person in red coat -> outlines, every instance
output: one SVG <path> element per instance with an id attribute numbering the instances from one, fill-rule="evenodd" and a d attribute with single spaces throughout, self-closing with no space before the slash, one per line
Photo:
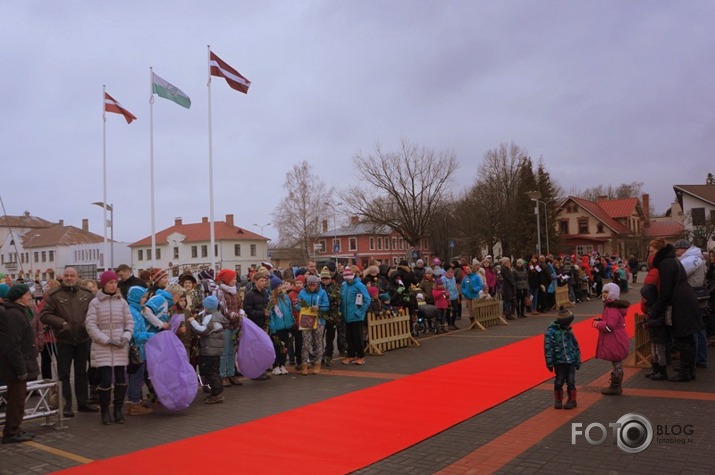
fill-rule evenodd
<path id="1" fill-rule="evenodd" d="M 604 303 L 604 309 L 600 318 L 594 319 L 593 325 L 599 332 L 596 351 L 596 358 L 611 361 L 613 366 L 609 387 L 600 392 L 605 395 L 619 395 L 623 392 L 621 385 L 623 377 L 622 361 L 629 355 L 629 339 L 625 327 L 625 318 L 629 305 L 628 301 L 620 300 L 620 289 L 618 285 L 613 283 L 603 285 L 602 296 Z"/>

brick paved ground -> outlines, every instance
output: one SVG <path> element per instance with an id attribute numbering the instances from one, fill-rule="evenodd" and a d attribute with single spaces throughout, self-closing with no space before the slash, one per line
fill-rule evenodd
<path id="1" fill-rule="evenodd" d="M 682 384 L 651 381 L 643 377 L 643 371 L 628 370 L 623 395 L 619 397 L 603 397 L 597 390 L 606 383 L 610 363 L 591 359 L 577 374 L 581 404 L 575 411 L 551 410 L 552 395 L 550 380 L 426 440 L 363 469 L 359 473 L 535 473 L 715 473 L 715 458 L 707 455 L 715 443 L 715 432 L 709 428 L 715 414 L 715 377 L 710 370 L 698 370 L 696 382 Z M 150 416 L 128 417 L 125 425 L 101 426 L 98 415 L 81 413 L 67 421 L 68 429 L 56 430 L 40 427 L 39 421 L 25 422 L 25 429 L 37 435 L 37 444 L 0 445 L 0 474 L 35 474 L 48 473 L 92 460 L 110 457 L 220 429 L 377 384 L 496 348 L 543 332 L 554 315 L 532 317 L 485 331 L 461 331 L 421 339 L 421 347 L 396 350 L 379 357 L 370 357 L 364 367 L 344 367 L 337 363 L 323 375 L 305 377 L 295 374 L 278 377 L 266 382 L 246 381 L 242 387 L 228 387 L 224 393 L 226 404 L 211 406 L 203 405 L 200 397 L 186 410 L 176 415 L 160 409 Z M 571 422 L 581 422 L 585 426 L 596 421 L 605 425 L 633 411 L 645 415 L 656 426 L 693 425 L 692 442 L 676 443 L 655 440 L 647 450 L 638 454 L 628 454 L 611 444 L 611 439 L 599 446 L 591 446 L 582 437 L 571 445 Z M 600 302 L 591 301 L 575 308 L 577 321 L 590 317 L 600 309 Z M 343 428 L 337 427 L 326 438 L 344 440 Z M 429 411 L 437 402 L 425 400 L 421 411 Z M 479 378 L 480 374 L 465 374 L 464 378 Z M 518 365 L 520 361 L 505 361 L 504 365 Z M 420 412 L 414 414 L 414 423 L 419 424 Z M 626 296 L 634 300 L 637 293 L 633 291 Z"/>

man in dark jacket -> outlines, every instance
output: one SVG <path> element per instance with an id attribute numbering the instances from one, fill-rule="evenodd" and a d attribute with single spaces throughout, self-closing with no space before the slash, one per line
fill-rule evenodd
<path id="1" fill-rule="evenodd" d="M 128 291 L 131 287 L 135 286 L 146 287 L 146 283 L 142 280 L 132 274 L 132 270 L 129 266 L 125 264 L 121 264 L 115 269 L 116 273 L 120 279 L 119 282 L 118 287 L 121 292 L 122 297 L 126 300 L 127 299 Z"/>
<path id="2" fill-rule="evenodd" d="M 254 282 L 250 289 L 247 290 L 244 297 L 243 308 L 248 318 L 259 327 L 267 331 L 268 325 L 268 318 L 270 310 L 268 306 L 270 297 L 267 289 L 269 280 L 269 276 L 259 271 L 253 277 Z M 263 373 L 260 377 L 253 379 L 260 380 L 270 379 L 270 377 Z"/>
<path id="3" fill-rule="evenodd" d="M 7 395 L 6 418 L 3 431 L 2 444 L 16 443 L 29 441 L 34 438 L 20 429 L 24 414 L 27 388 L 27 381 L 35 380 L 40 372 L 37 362 L 37 350 L 35 346 L 35 334 L 28 317 L 28 306 L 32 299 L 32 295 L 28 286 L 24 284 L 17 284 L 10 289 L 7 296 L 7 301 L 0 305 L 0 374 L 7 384 Z"/>
<path id="4" fill-rule="evenodd" d="M 78 273 L 75 268 L 69 267 L 64 270 L 62 285 L 48 292 L 40 317 L 41 321 L 52 328 L 57 340 L 57 355 L 59 379 L 62 383 L 62 391 L 65 404 L 63 411 L 64 417 L 73 417 L 72 404 L 72 390 L 69 379 L 71 369 L 74 362 L 74 386 L 77 399 L 78 411 L 83 412 L 98 412 L 98 407 L 88 404 L 89 388 L 87 370 L 91 341 L 85 327 L 86 316 L 90 301 L 95 297 L 88 289 L 79 285 Z"/>
<path id="5" fill-rule="evenodd" d="M 681 263 L 677 260 L 674 247 L 670 243 L 656 253 L 653 262 L 653 267 L 657 268 L 659 277 L 658 296 L 655 302 L 648 312 L 647 325 L 656 327 L 665 325 L 670 327 L 674 342 L 674 348 L 680 352 L 680 373 L 669 380 L 677 382 L 685 382 L 695 379 L 694 369 L 695 365 L 694 340 L 694 334 L 702 328 L 702 321 L 699 315 L 697 298 L 692 288 L 687 281 L 687 275 Z M 670 323 L 666 313 L 671 313 Z"/>

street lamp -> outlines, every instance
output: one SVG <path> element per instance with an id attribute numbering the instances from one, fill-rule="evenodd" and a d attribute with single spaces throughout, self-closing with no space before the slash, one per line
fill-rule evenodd
<path id="1" fill-rule="evenodd" d="M 263 236 L 263 232 L 264 228 L 271 225 L 273 223 L 269 223 L 262 225 L 254 223 L 253 224 L 253 225 L 261 228 L 261 236 Z"/>
<path id="2" fill-rule="evenodd" d="M 113 204 L 106 204 L 103 202 L 94 202 L 90 204 L 92 204 L 101 207 L 105 210 L 104 223 L 104 240 L 105 254 L 106 252 L 107 236 L 107 232 L 108 223 L 106 217 L 106 211 L 110 212 L 109 226 L 111 227 L 110 248 L 110 268 L 114 270 L 114 253 L 113 251 L 114 247 L 113 228 L 114 230 L 113 221 Z M 105 270 L 107 267 L 105 263 Z"/>
<path id="3" fill-rule="evenodd" d="M 540 225 L 540 218 L 539 207 L 538 203 L 540 202 L 539 199 L 542 196 L 540 191 L 536 190 L 537 191 L 530 191 L 526 192 L 527 196 L 533 201 L 535 201 L 535 207 L 534 211 L 536 215 L 537 223 L 537 255 L 540 256 L 541 254 L 541 248 Z"/>
<path id="4" fill-rule="evenodd" d="M 332 246 L 335 257 L 336 269 L 338 265 L 338 248 L 336 243 L 337 241 L 337 231 L 336 218 L 337 212 L 336 208 L 341 206 L 342 203 L 338 203 L 335 205 L 329 202 L 324 202 L 323 204 L 330 207 L 333 211 L 334 225 L 334 235 L 333 246 Z"/>

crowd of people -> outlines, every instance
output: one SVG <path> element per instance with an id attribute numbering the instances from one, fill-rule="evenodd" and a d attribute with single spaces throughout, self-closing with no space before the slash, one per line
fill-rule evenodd
<path id="1" fill-rule="evenodd" d="M 641 323 L 648 333 L 651 342 L 652 370 L 644 375 L 656 381 L 689 382 L 696 379 L 696 368 L 707 369 L 707 346 L 715 334 L 715 249 L 706 254 L 686 240 L 679 240 L 669 245 L 660 237 L 649 242 L 648 270 L 640 291 L 640 309 L 645 317 Z M 593 320 L 593 327 L 599 332 L 595 357 L 612 363 L 609 386 L 600 392 L 605 395 L 622 395 L 623 363 L 629 353 L 629 341 L 624 321 L 630 304 L 620 296 L 627 291 L 627 277 L 612 274 L 613 281 L 605 284 L 594 282 L 594 288 L 604 303 L 603 313 Z M 574 318 L 572 313 L 561 307 L 557 318 L 548 328 L 544 337 L 544 352 L 547 369 L 555 373 L 554 388 L 554 409 L 571 409 L 577 406 L 576 397 L 575 372 L 581 365 L 581 356 L 578 341 L 571 327 Z M 667 369 L 677 355 L 680 363 L 672 369 L 677 373 L 669 377 Z M 632 257 L 628 262 L 628 267 L 637 271 L 638 263 Z M 563 384 L 567 385 L 568 401 L 563 404 Z M 597 261 L 592 271 L 605 277 L 606 273 L 595 269 L 600 265 Z"/>
<path id="2" fill-rule="evenodd" d="M 619 297 L 629 291 L 629 282 L 636 282 L 639 263 L 632 255 L 628 261 L 595 254 L 579 256 L 537 256 L 513 261 L 508 257 L 443 261 L 435 257 L 429 265 L 420 258 L 411 266 L 405 259 L 395 266 L 375 261 L 362 267 L 329 262 L 320 270 L 314 260 L 303 266 L 280 270 L 265 262 L 242 279 L 232 269 L 187 271 L 172 284 L 165 269 L 148 269 L 136 277 L 127 264 L 103 273 L 98 280 L 81 280 L 75 268 L 67 267 L 60 278 L 32 291 L 25 282 L 0 283 L 0 336 L 4 350 L 0 356 L 0 375 L 8 387 L 7 419 L 2 443 L 23 442 L 32 436 L 20 430 L 27 382 L 38 378 L 53 379 L 53 366 L 62 385 L 63 417 L 74 417 L 76 411 L 99 413 L 102 424 L 125 423 L 124 415 L 139 416 L 151 414 L 157 398 L 147 366 L 146 343 L 160 332 L 172 331 L 183 345 L 186 359 L 197 369 L 207 404 L 222 403 L 224 389 L 243 385 L 237 358 L 244 318 L 269 335 L 275 352 L 273 364 L 252 380 L 263 381 L 289 373 L 292 365 L 301 375 L 318 374 L 339 354 L 342 365 L 365 365 L 366 316 L 369 311 L 386 315 L 407 311 L 415 321 L 422 318 L 436 334 L 457 330 L 464 308 L 469 312 L 473 303 L 486 299 L 500 299 L 504 318 L 511 320 L 556 310 L 555 289 L 566 286 L 571 303 L 603 297 L 605 312 L 594 324 L 606 342 L 621 329 L 626 305 Z M 680 352 L 679 382 L 694 379 L 694 367 L 707 365 L 701 359 L 708 338 L 702 323 L 706 308 L 691 289 L 715 284 L 713 252 L 706 266 L 703 259 L 693 266 L 695 251 L 679 242 L 674 246 L 654 240 L 642 293 L 646 324 L 653 341 L 653 379 L 666 379 L 671 345 Z M 556 407 L 575 408 L 575 371 L 580 363 L 578 344 L 569 326 L 574 316 L 562 308 L 547 332 L 547 366 L 556 372 Z M 600 342 L 598 356 L 613 362 L 611 385 L 603 394 L 621 394 L 623 343 L 620 335 L 616 349 Z M 563 406 L 563 383 L 567 384 L 569 401 Z M 170 328 L 171 318 L 179 315 L 180 325 Z M 688 282 L 694 272 L 703 283 Z M 560 351 L 548 352 L 548 342 Z M 682 266 L 674 259 L 683 254 Z"/>

